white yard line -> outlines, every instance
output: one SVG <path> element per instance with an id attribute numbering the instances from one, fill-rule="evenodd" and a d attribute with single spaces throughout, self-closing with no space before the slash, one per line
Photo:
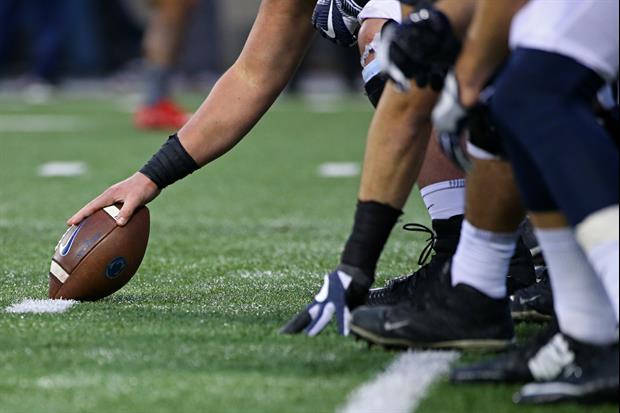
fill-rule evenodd
<path id="1" fill-rule="evenodd" d="M 343 407 L 339 408 L 338 413 L 413 413 L 426 396 L 431 386 L 444 374 L 448 372 L 450 366 L 460 355 L 456 352 L 444 352 L 430 351 L 428 352 L 407 352 L 397 357 L 395 361 L 390 364 L 387 369 L 372 380 L 364 384 L 352 393 Z"/>
<path id="2" fill-rule="evenodd" d="M 62 313 L 68 310 L 79 302 L 73 300 L 54 300 L 48 299 L 44 300 L 28 299 L 24 299 L 23 301 L 14 304 L 6 308 L 7 313 L 21 314 L 26 313 Z"/>
<path id="3" fill-rule="evenodd" d="M 88 170 L 86 163 L 82 162 L 50 162 L 43 164 L 39 167 L 37 172 L 38 176 L 45 177 L 71 177 L 80 176 L 86 174 Z"/>
<path id="4" fill-rule="evenodd" d="M 361 169 L 359 164 L 354 162 L 333 162 L 329 163 L 326 163 L 319 165 L 317 173 L 320 177 L 327 178 L 335 178 L 356 177 L 360 175 Z"/>
<path id="5" fill-rule="evenodd" d="M 34 115 L 14 114 L 6 115 L 4 114 L 0 116 L 0 132 L 25 133 L 58 132 L 73 132 L 92 128 L 92 122 L 87 121 L 77 116 L 59 115 Z"/>

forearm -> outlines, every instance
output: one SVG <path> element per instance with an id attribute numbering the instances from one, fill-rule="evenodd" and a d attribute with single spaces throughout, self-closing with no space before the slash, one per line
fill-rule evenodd
<path id="1" fill-rule="evenodd" d="M 399 93 L 392 87 L 387 87 L 377 110 L 369 131 L 359 198 L 363 201 L 374 201 L 386 204 L 400 210 L 404 205 L 414 185 L 423 163 L 432 127 L 430 118 L 430 114 L 437 98 L 436 94 L 430 90 L 414 87 L 406 94 Z"/>
<path id="2" fill-rule="evenodd" d="M 462 52 L 456 66 L 456 73 L 461 89 L 461 101 L 466 106 L 471 106 L 477 101 L 478 95 L 509 54 L 509 46 L 508 42 L 511 22 L 514 16 L 527 0 L 478 0 L 475 15 L 466 37 Z"/>
<path id="3" fill-rule="evenodd" d="M 442 11 L 446 16 L 450 22 L 455 33 L 459 38 L 463 38 L 467 32 L 469 26 L 473 18 L 476 6 L 476 0 L 441 0 L 436 3 L 436 8 Z"/>
<path id="4" fill-rule="evenodd" d="M 179 132 L 179 137 L 183 146 L 200 166 L 205 165 L 225 153 L 237 144 L 252 128 L 270 107 L 289 81 L 303 57 L 312 37 L 313 31 L 310 22 L 313 5 L 313 1 L 264 0 L 251 33 L 238 60 L 222 77 L 216 84 L 210 94 L 190 120 Z"/>

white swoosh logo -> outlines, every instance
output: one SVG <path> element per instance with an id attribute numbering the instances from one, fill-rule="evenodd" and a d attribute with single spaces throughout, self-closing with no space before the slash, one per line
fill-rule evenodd
<path id="1" fill-rule="evenodd" d="M 60 245 L 60 255 L 64 257 L 64 256 L 68 255 L 69 252 L 81 228 L 83 223 L 81 223 L 74 231 L 66 242 Z"/>
<path id="2" fill-rule="evenodd" d="M 404 320 L 402 321 L 393 323 L 387 322 L 384 325 L 384 329 L 387 331 L 391 331 L 399 329 L 406 326 L 410 324 L 410 320 Z"/>
<path id="3" fill-rule="evenodd" d="M 326 30 L 322 28 L 321 29 L 329 38 L 333 39 L 337 36 L 336 35 L 333 24 L 333 13 L 334 1 L 332 0 L 330 4 L 330 8 L 328 16 L 328 30 Z"/>
<path id="4" fill-rule="evenodd" d="M 525 305 L 534 302 L 540 298 L 540 295 L 537 295 L 528 299 L 524 299 L 520 297 L 519 300 L 521 305 Z"/>

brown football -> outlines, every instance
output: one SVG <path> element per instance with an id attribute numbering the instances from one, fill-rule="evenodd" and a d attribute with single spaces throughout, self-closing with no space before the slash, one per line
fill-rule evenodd
<path id="1" fill-rule="evenodd" d="M 58 243 L 52 261 L 49 276 L 49 298 L 58 299 L 71 299 L 83 301 L 94 301 L 110 295 L 120 289 L 131 279 L 138 269 L 145 254 L 149 236 L 150 221 L 148 208 L 142 207 L 136 210 L 130 221 L 123 227 L 117 225 L 114 218 L 119 212 L 118 206 L 111 206 L 98 211 L 84 220 L 77 226 L 70 227 Z"/>

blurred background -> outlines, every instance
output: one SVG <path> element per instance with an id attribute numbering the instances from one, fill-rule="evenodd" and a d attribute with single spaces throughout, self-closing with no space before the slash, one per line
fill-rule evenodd
<path id="1" fill-rule="evenodd" d="M 164 46 L 176 50 L 173 57 L 165 57 L 167 82 L 174 91 L 198 91 L 206 93 L 221 73 L 234 62 L 243 45 L 257 12 L 261 0 L 0 0 L 0 94 L 17 94 L 34 103 L 47 101 L 54 93 L 126 93 L 147 94 L 151 92 L 145 83 L 150 81 L 152 63 L 148 51 L 149 32 L 160 30 L 160 34 L 153 34 L 155 49 L 171 38 L 164 31 L 181 27 L 178 44 Z M 337 47 L 317 36 L 309 54 L 297 77 L 289 87 L 289 92 L 315 93 L 327 92 L 343 94 L 360 93 L 359 66 L 356 50 Z"/>

